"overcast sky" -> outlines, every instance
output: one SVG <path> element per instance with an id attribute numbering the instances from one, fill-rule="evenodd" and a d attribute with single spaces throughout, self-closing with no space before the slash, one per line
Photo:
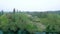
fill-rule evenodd
<path id="1" fill-rule="evenodd" d="M 4 9 L 2 10 L 7 11 L 12 11 L 13 8 L 15 8 L 22 11 L 41 11 L 54 10 L 60 10 L 60 0 L 0 0 L 0 10 Z"/>

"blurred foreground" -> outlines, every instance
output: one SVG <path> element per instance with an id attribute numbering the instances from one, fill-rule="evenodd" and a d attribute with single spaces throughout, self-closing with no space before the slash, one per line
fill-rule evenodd
<path id="1" fill-rule="evenodd" d="M 60 34 L 60 11 L 54 11 L 40 12 L 23 12 L 15 11 L 15 9 L 13 9 L 13 12 L 4 12 L 3 9 L 0 13 L 0 34 Z"/>

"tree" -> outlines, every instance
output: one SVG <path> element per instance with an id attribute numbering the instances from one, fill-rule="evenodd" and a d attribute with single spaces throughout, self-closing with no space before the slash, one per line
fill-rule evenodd
<path id="1" fill-rule="evenodd" d="M 0 16 L 4 14 L 3 10 L 1 10 L 0 15 Z"/>
<path id="2" fill-rule="evenodd" d="M 5 31 L 7 31 L 9 26 L 8 25 L 8 20 L 6 16 L 7 15 L 3 15 L 0 17 L 1 25 L 0 23 L 0 28 Z"/>
<path id="3" fill-rule="evenodd" d="M 13 10 L 13 13 L 15 13 L 15 7 Z"/>

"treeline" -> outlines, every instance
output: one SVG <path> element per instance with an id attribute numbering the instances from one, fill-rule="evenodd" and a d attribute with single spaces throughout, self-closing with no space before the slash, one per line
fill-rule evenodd
<path id="1" fill-rule="evenodd" d="M 48 32 L 51 32 L 53 34 L 53 32 L 57 32 L 55 33 L 60 34 L 59 31 L 60 33 L 60 11 L 48 11 L 44 12 L 27 12 L 28 14 L 39 17 L 40 21 L 40 23 L 44 24 L 46 27 L 46 33 L 49 34 Z"/>
<path id="2" fill-rule="evenodd" d="M 40 20 L 37 19 L 37 17 L 32 17 L 32 16 L 23 12 L 16 12 L 15 9 L 13 9 L 13 12 L 4 12 L 4 11 L 2 11 L 0 12 L 0 30 L 2 30 L 4 32 L 4 34 L 7 34 L 9 33 L 12 34 L 13 33 L 13 34 L 18 34 L 19 31 L 21 31 L 22 34 L 24 33 L 24 34 L 31 34 L 37 31 L 43 31 L 45 29 L 44 26 L 42 24 L 43 28 L 40 28 L 40 27 L 39 28 L 37 24 L 40 24 Z M 38 23 L 36 23 L 37 21 Z M 36 19 L 37 19 L 37 20 Z M 38 20 L 38 21 L 37 20 Z M 38 22 L 39 21 L 39 22 Z"/>
<path id="3" fill-rule="evenodd" d="M 60 11 L 56 11 L 52 12 L 53 11 L 45 12 L 19 12 L 14 10 L 16 9 L 13 9 L 13 12 L 7 12 L 7 13 L 2 10 L 0 13 L 0 30 L 1 30 L 5 33 L 3 34 L 8 34 L 8 32 L 11 34 L 18 34 L 18 32 L 22 31 L 21 32 L 20 34 L 34 34 L 34 32 L 45 32 L 45 34 L 50 34 L 48 33 L 55 34 L 60 34 Z"/>

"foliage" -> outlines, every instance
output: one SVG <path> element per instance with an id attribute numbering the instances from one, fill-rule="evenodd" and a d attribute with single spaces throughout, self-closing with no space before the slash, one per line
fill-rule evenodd
<path id="1" fill-rule="evenodd" d="M 54 13 L 54 14 L 50 12 L 51 13 L 47 12 L 34 12 L 29 14 L 24 12 L 20 12 L 20 13 L 15 12 L 15 8 L 12 13 L 6 13 L 2 15 L 1 13 L 0 16 L 0 29 L 5 30 L 3 31 L 8 31 L 8 29 L 15 31 L 17 31 L 18 28 L 22 30 L 25 29 L 26 29 L 31 32 L 37 31 L 41 31 L 40 32 L 42 31 L 51 32 L 60 32 L 60 14 L 58 14 Z"/>

